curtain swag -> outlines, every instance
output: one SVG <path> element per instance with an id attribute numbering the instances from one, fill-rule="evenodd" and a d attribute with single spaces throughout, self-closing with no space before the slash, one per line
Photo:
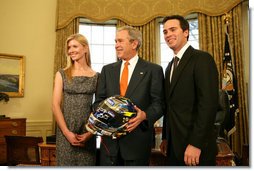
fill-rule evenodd
<path id="1" fill-rule="evenodd" d="M 86 0 L 58 0 L 57 9 L 57 24 L 56 29 L 60 29 L 66 26 L 75 18 L 79 17 L 83 17 L 87 18 L 96 22 L 103 22 L 110 19 L 118 19 L 123 21 L 130 25 L 137 26 L 146 24 L 152 20 L 157 17 L 168 15 L 177 14 L 184 16 L 193 12 L 198 12 L 203 13 L 210 16 L 216 16 L 221 15 L 227 12 L 243 1 L 244 0 L 213 0 L 211 4 L 211 0 L 183 0 L 179 1 L 171 0 L 156 0 L 158 1 L 150 0 Z"/>

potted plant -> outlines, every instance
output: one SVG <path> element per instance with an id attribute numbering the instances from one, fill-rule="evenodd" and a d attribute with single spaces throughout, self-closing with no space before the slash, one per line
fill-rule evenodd
<path id="1" fill-rule="evenodd" d="M 3 101 L 8 102 L 9 100 L 9 96 L 7 94 L 3 93 L 0 92 L 0 101 L 5 100 Z"/>

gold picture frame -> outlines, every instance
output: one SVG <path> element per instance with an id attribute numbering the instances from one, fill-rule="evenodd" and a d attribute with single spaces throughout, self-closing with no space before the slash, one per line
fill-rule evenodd
<path id="1" fill-rule="evenodd" d="M 5 93 L 11 97 L 23 97 L 24 95 L 24 56 L 20 55 L 15 55 L 0 53 L 0 92 Z"/>

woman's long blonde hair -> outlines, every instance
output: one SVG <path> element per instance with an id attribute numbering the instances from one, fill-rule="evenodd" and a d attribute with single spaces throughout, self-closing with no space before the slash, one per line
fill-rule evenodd
<path id="1" fill-rule="evenodd" d="M 87 40 L 86 37 L 81 34 L 72 34 L 74 35 L 70 35 L 67 39 L 65 45 L 65 53 L 67 57 L 67 64 L 65 70 L 66 76 L 67 74 L 67 79 L 70 80 L 71 80 L 72 76 L 72 70 L 74 62 L 68 54 L 68 44 L 71 40 L 75 40 L 79 42 L 79 43 L 85 47 L 87 47 L 88 50 L 85 56 L 85 60 L 87 65 L 90 67 L 91 67 L 91 63 L 90 52 L 89 45 Z"/>

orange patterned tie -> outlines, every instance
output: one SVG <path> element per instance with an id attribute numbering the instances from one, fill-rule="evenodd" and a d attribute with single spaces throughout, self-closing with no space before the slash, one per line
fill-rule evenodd
<path id="1" fill-rule="evenodd" d="M 129 63 L 127 60 L 124 65 L 124 70 L 123 68 L 120 84 L 120 94 L 121 96 L 125 96 L 126 90 L 127 90 L 128 82 L 128 67 Z"/>

